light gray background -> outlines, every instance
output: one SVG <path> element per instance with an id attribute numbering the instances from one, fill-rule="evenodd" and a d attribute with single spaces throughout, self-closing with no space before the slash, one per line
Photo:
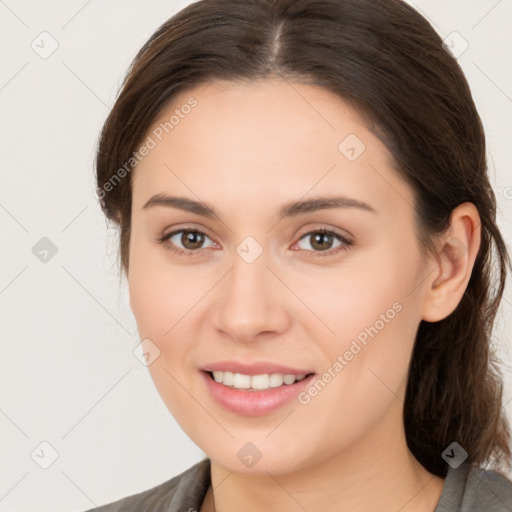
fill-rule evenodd
<path id="1" fill-rule="evenodd" d="M 1 361 L 0 373 L 0 511 L 81 511 L 147 489 L 182 471 L 203 457 L 203 453 L 186 437 L 163 404 L 146 370 L 131 352 L 140 341 L 129 309 L 125 282 L 119 288 L 116 270 L 117 232 L 108 229 L 95 198 L 92 162 L 97 135 L 114 101 L 123 75 L 138 49 L 161 23 L 190 2 L 153 0 L 142 2 L 111 0 L 38 1 L 0 0 L 0 136 L 1 146 L 0 231 L 1 235 L 0 296 Z M 499 202 L 499 223 L 510 245 L 512 237 L 512 187 L 511 119 L 512 109 L 512 2 L 508 0 L 416 0 L 413 4 L 430 19 L 438 31 L 461 51 L 465 39 L 470 47 L 458 58 L 467 76 L 486 129 L 492 182 Z M 496 326 L 496 343 L 509 365 L 505 370 L 507 411 L 512 421 L 512 380 L 510 351 L 512 323 L 512 296 L 509 284 Z M 60 45 L 53 54 L 44 60 L 30 46 L 46 30 Z M 45 263 L 36 258 L 31 249 L 43 237 L 48 237 L 59 251 Z M 47 470 L 38 465 L 51 461 L 51 449 L 40 442 L 49 442 L 59 456 Z"/>

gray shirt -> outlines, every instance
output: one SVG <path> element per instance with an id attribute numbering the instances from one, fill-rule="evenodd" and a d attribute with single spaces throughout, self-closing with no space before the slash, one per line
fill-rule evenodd
<path id="1" fill-rule="evenodd" d="M 512 482 L 497 472 L 478 468 L 472 468 L 466 464 L 462 464 L 457 469 L 449 468 L 442 493 L 434 512 L 512 512 Z M 86 512 L 198 512 L 202 505 L 203 500 L 210 484 L 210 460 L 205 458 L 179 475 L 148 490 L 127 497 L 95 509 L 91 509 Z"/>

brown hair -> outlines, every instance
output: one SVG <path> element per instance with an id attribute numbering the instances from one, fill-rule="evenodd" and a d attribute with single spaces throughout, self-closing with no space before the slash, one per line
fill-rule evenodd
<path id="1" fill-rule="evenodd" d="M 498 360 L 491 346 L 492 328 L 504 288 L 510 258 L 496 222 L 496 200 L 488 179 L 483 128 L 465 78 L 456 60 L 444 49 L 441 38 L 424 18 L 401 0 L 204 0 L 193 3 L 165 22 L 140 49 L 129 69 L 116 102 L 100 134 L 96 159 L 98 194 L 104 214 L 119 225 L 121 265 L 128 275 L 131 214 L 131 173 L 127 179 L 118 179 L 120 168 L 130 161 L 154 120 L 177 94 L 214 80 L 250 81 L 274 76 L 324 87 L 352 105 L 367 121 L 371 122 L 395 159 L 399 172 L 415 191 L 415 209 L 418 237 L 426 253 L 432 252 L 434 238 L 448 228 L 452 209 L 464 202 L 474 203 L 481 217 L 481 244 L 467 289 L 455 311 L 441 322 L 420 322 L 412 357 L 404 406 L 404 422 L 408 448 L 427 470 L 443 478 L 449 469 L 440 455 L 454 440 L 467 451 L 469 465 L 493 464 L 496 470 L 510 470 L 510 429 L 502 407 L 502 381 Z"/>

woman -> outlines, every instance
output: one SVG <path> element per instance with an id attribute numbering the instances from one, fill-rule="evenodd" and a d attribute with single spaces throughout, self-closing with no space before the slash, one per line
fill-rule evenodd
<path id="1" fill-rule="evenodd" d="M 463 73 L 431 26 L 413 8 L 398 0 L 205 0 L 192 4 L 162 25 L 138 53 L 103 129 L 97 153 L 97 193 L 106 216 L 120 226 L 120 259 L 129 283 L 130 303 L 142 342 L 141 349 L 157 389 L 174 418 L 208 457 L 178 476 L 154 488 L 104 506 L 103 511 L 271 511 L 383 511 L 512 510 L 512 484 L 504 475 L 510 468 L 510 431 L 501 405 L 502 381 L 489 340 L 510 260 L 495 220 L 495 198 L 487 177 L 483 128 Z"/>

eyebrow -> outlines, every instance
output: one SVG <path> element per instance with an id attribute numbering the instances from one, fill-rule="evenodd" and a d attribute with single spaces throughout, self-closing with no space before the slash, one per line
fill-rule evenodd
<path id="1" fill-rule="evenodd" d="M 280 220 L 286 217 L 293 217 L 302 214 L 316 211 L 324 209 L 341 208 L 355 208 L 374 213 L 378 213 L 373 207 L 366 203 L 361 201 L 343 196 L 337 195 L 335 196 L 326 196 L 316 197 L 311 199 L 294 201 L 284 204 L 280 209 L 278 214 Z M 170 196 L 162 194 L 157 194 L 149 199 L 144 205 L 143 209 L 159 206 L 174 208 L 189 212 L 209 218 L 218 217 L 214 208 L 206 203 L 193 200 L 189 198 L 176 196 Z"/>

